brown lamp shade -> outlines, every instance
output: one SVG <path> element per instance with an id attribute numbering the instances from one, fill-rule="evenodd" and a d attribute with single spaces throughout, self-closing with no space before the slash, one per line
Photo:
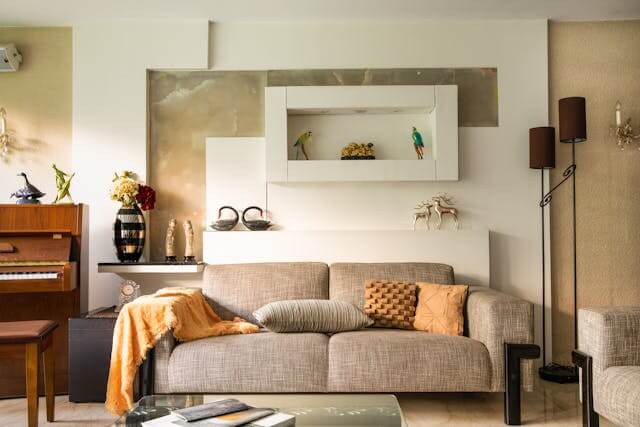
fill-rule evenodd
<path id="1" fill-rule="evenodd" d="M 586 101 L 584 97 L 571 97 L 559 99 L 559 125 L 560 141 L 564 143 L 577 143 L 586 141 L 587 137 L 586 126 Z"/>
<path id="2" fill-rule="evenodd" d="M 555 167 L 555 129 L 552 127 L 538 127 L 529 129 L 530 162 L 530 168 L 535 169 L 550 169 Z"/>

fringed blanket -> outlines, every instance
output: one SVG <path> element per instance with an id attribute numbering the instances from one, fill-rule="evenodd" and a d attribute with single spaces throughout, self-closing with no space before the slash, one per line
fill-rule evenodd
<path id="1" fill-rule="evenodd" d="M 175 338 L 180 341 L 187 341 L 212 336 L 255 333 L 259 330 L 257 326 L 242 320 L 224 321 L 215 313 L 202 294 L 201 290 L 196 288 L 164 288 L 151 295 L 143 296 L 124 306 L 119 315 L 115 326 L 105 407 L 115 415 L 120 415 L 133 406 L 133 384 L 137 369 L 145 358 L 148 350 L 153 348 L 162 335 L 172 330 Z"/>

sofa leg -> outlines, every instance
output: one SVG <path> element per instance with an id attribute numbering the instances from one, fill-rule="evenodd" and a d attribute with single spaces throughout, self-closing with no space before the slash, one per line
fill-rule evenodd
<path id="1" fill-rule="evenodd" d="M 143 362 L 138 371 L 138 385 L 139 383 L 138 392 L 138 398 L 141 398 L 145 396 L 149 396 L 154 394 L 154 349 L 150 349 L 147 354 L 146 358 Z"/>
<path id="2" fill-rule="evenodd" d="M 573 362 L 577 367 L 581 368 L 581 376 L 582 408 L 582 419 L 584 427 L 599 427 L 599 417 L 594 408 L 593 399 L 593 370 L 592 366 L 593 362 L 593 358 L 585 353 L 575 349 L 572 353 Z"/>
<path id="3" fill-rule="evenodd" d="M 534 344 L 516 344 L 504 343 L 505 386 L 504 405 L 504 422 L 508 425 L 521 425 L 521 403 L 520 399 L 521 395 L 520 391 L 521 385 L 521 359 L 537 359 L 540 355 L 540 347 Z"/>

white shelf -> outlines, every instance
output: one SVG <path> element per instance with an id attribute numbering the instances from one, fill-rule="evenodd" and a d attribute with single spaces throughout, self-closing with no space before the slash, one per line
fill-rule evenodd
<path id="1" fill-rule="evenodd" d="M 458 116 L 457 85 L 379 86 L 314 86 L 266 87 L 265 93 L 266 178 L 268 182 L 386 181 L 415 181 L 458 180 Z M 378 161 L 340 161 L 340 149 L 351 142 L 374 143 Z M 306 147 L 311 161 L 298 161 L 293 145 L 298 136 L 308 130 L 313 132 L 312 140 Z M 411 126 L 416 127 L 422 134 L 425 145 L 425 159 L 417 161 L 411 137 Z"/>
<path id="2" fill-rule="evenodd" d="M 133 263 L 129 264 L 105 263 L 100 263 L 98 266 L 98 273 L 105 273 L 128 274 L 139 274 L 143 273 L 148 274 L 168 274 L 191 273 L 200 273 L 204 270 L 205 264 L 203 263 L 191 264 L 171 264 L 149 263 Z"/>
<path id="3" fill-rule="evenodd" d="M 367 181 L 427 181 L 436 179 L 436 162 L 428 158 L 421 160 L 310 160 L 288 161 L 288 181 L 306 182 L 354 181 L 358 182 Z"/>

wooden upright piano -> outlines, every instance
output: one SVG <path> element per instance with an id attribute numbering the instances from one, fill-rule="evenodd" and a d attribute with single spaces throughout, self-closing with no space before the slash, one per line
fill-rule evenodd
<path id="1" fill-rule="evenodd" d="M 89 249 L 83 246 L 83 238 L 87 238 L 88 208 L 84 205 L 61 204 L 57 205 L 0 205 L 0 321 L 37 320 L 41 319 L 56 320 L 61 324 L 54 333 L 55 369 L 56 394 L 66 394 L 68 389 L 67 371 L 68 359 L 68 319 L 76 316 L 87 307 L 86 277 L 81 280 L 86 267 L 86 257 Z M 24 346 L 2 345 L 0 349 L 0 397 L 25 396 Z"/>

